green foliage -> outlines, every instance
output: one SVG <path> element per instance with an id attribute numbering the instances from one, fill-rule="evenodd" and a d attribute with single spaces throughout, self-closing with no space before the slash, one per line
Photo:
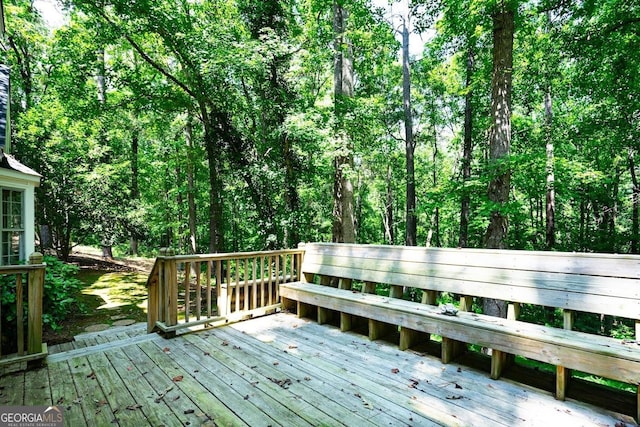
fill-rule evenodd
<path id="1" fill-rule="evenodd" d="M 43 314 L 43 323 L 55 330 L 60 327 L 59 322 L 63 320 L 72 312 L 85 312 L 85 307 L 78 302 L 78 296 L 84 284 L 76 277 L 78 271 L 78 267 L 64 262 L 55 257 L 49 256 L 45 256 L 43 261 L 47 264 L 44 285 Z"/>
<path id="2" fill-rule="evenodd" d="M 71 313 L 84 311 L 85 307 L 78 302 L 78 296 L 84 284 L 76 278 L 78 267 L 71 264 L 67 264 L 52 256 L 45 256 L 43 261 L 47 264 L 44 285 L 43 310 L 43 324 L 54 330 L 59 330 L 61 322 Z M 3 352 L 15 351 L 17 332 L 16 275 L 1 275 L 0 280 L 0 300 L 2 316 L 3 346 Z M 27 326 L 28 307 L 27 298 L 28 294 L 27 279 L 24 275 L 22 279 L 24 300 L 23 317 L 24 325 Z"/>

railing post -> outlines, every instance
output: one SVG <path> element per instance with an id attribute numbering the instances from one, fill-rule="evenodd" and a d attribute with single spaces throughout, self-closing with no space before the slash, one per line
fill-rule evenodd
<path id="1" fill-rule="evenodd" d="M 161 282 L 161 276 L 162 266 L 161 261 L 157 260 L 151 272 L 151 275 L 155 274 L 155 279 L 150 276 L 147 282 L 148 286 L 147 293 L 148 291 L 147 312 L 147 332 L 151 333 L 155 330 L 157 321 L 160 321 L 160 308 Z M 159 256 L 164 256 L 163 251 L 167 252 L 165 248 L 161 248 L 160 251 Z"/>
<path id="2" fill-rule="evenodd" d="M 27 348 L 28 354 L 36 354 L 42 352 L 42 317 L 43 295 L 45 268 L 44 267 L 30 271 L 28 275 L 28 343 Z M 43 254 L 36 252 L 29 257 L 29 265 L 35 265 L 43 264 Z"/>
<path id="3" fill-rule="evenodd" d="M 178 322 L 178 290 L 177 267 L 177 261 L 173 258 L 175 255 L 175 251 L 169 248 L 166 252 L 167 259 L 165 259 L 164 272 L 165 277 L 164 277 L 167 294 L 167 311 L 166 326 L 175 326 Z"/>

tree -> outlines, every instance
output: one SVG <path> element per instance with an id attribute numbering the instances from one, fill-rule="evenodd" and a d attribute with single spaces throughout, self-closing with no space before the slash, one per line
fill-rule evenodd
<path id="1" fill-rule="evenodd" d="M 492 124 L 489 136 L 489 143 L 490 163 L 492 175 L 488 190 L 489 199 L 494 205 L 490 215 L 489 224 L 484 238 L 486 248 L 505 249 L 507 245 L 508 221 L 507 205 L 509 200 L 510 185 L 510 172 L 508 162 L 508 157 L 510 153 L 511 131 L 511 100 L 513 57 L 513 45 L 515 22 L 513 5 L 501 3 L 493 13 L 493 65 L 491 110 Z M 483 311 L 487 314 L 506 318 L 506 302 L 498 300 L 485 299 Z"/>
<path id="2" fill-rule="evenodd" d="M 347 34 L 347 26 L 349 13 L 343 0 L 334 0 L 333 11 L 334 33 L 335 37 L 334 48 L 334 103 L 336 127 L 335 132 L 336 145 L 334 163 L 334 200 L 332 242 L 352 243 L 356 240 L 355 227 L 353 184 L 349 175 L 353 167 L 353 145 L 343 123 L 350 108 L 350 100 L 353 96 L 354 75 L 352 46 Z"/>

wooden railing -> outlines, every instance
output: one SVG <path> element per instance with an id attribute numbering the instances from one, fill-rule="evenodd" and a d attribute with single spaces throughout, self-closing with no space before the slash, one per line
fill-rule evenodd
<path id="1" fill-rule="evenodd" d="M 175 255 L 172 250 L 162 248 L 147 282 L 148 292 L 148 331 L 160 330 L 166 334 L 174 334 L 177 330 L 205 324 L 215 326 L 277 311 L 280 307 L 278 284 L 298 280 L 302 259 L 303 249 L 217 254 L 189 255 Z"/>
<path id="2" fill-rule="evenodd" d="M 43 256 L 39 253 L 35 253 L 30 256 L 28 265 L 0 266 L 0 275 L 15 278 L 16 338 L 16 343 L 4 342 L 5 346 L 8 344 L 17 349 L 17 353 L 13 353 L 5 356 L 2 349 L 3 342 L 0 342 L 0 366 L 25 362 L 29 363 L 36 362 L 46 357 L 47 353 L 47 346 L 42 341 L 42 315 L 44 280 L 46 266 L 43 262 Z M 27 311 L 26 321 L 27 323 L 26 346 L 25 350 L 25 306 Z M 0 335 L 4 340 L 8 331 L 2 331 L 0 322 Z M 2 318 L 6 318 L 6 314 L 2 313 Z M 25 296 L 25 283 L 26 285 L 26 299 Z"/>

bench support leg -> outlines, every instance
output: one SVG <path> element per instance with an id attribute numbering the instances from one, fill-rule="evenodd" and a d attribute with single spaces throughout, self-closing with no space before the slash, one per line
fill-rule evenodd
<path id="1" fill-rule="evenodd" d="M 282 296 L 281 301 L 283 311 L 287 311 L 292 312 L 296 309 L 296 302 L 293 300 L 283 297 Z"/>
<path id="2" fill-rule="evenodd" d="M 393 325 L 384 322 L 378 321 L 371 319 L 368 320 L 369 332 L 369 339 L 372 341 L 382 338 L 390 334 L 391 334 L 395 329 L 397 333 L 397 327 Z"/>
<path id="3" fill-rule="evenodd" d="M 445 337 L 442 337 L 441 359 L 442 363 L 446 364 L 450 363 L 454 356 L 455 340 L 450 339 Z"/>
<path id="4" fill-rule="evenodd" d="M 414 346 L 417 342 L 422 341 L 429 341 L 430 337 L 430 334 L 403 327 L 400 327 L 399 349 L 403 351 Z"/>
<path id="5" fill-rule="evenodd" d="M 332 314 L 330 310 L 322 307 L 318 307 L 317 318 L 317 323 L 321 325 L 329 322 Z"/>
<path id="6" fill-rule="evenodd" d="M 508 354 L 500 350 L 492 349 L 491 356 L 491 378 L 496 380 L 500 378 L 507 359 Z"/>
<path id="7" fill-rule="evenodd" d="M 568 386 L 569 381 L 571 377 L 571 370 L 565 367 L 561 366 L 557 366 L 556 373 L 556 399 L 561 400 L 565 400 L 566 394 L 566 390 Z M 573 330 L 574 316 L 574 312 L 570 310 L 563 310 L 563 323 L 564 329 L 569 330 Z"/>
<path id="8" fill-rule="evenodd" d="M 566 397 L 566 391 L 570 376 L 571 376 L 571 371 L 566 368 L 561 366 L 557 366 L 556 373 L 556 399 L 564 401 Z"/>
<path id="9" fill-rule="evenodd" d="M 297 314 L 298 318 L 308 318 L 312 314 L 314 307 L 313 305 L 308 304 L 298 301 L 297 304 Z"/>
<path id="10" fill-rule="evenodd" d="M 340 312 L 340 328 L 342 332 L 350 331 L 352 328 L 352 324 L 353 316 L 349 314 Z"/>

